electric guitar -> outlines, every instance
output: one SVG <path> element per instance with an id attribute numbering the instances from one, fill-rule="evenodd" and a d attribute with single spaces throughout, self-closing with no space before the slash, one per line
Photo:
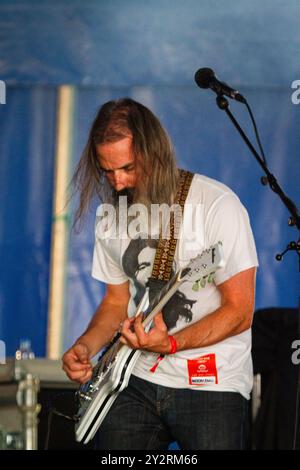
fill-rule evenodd
<path id="1" fill-rule="evenodd" d="M 75 433 L 77 442 L 87 443 L 92 439 L 118 395 L 127 385 L 135 364 L 143 350 L 135 350 L 119 342 L 121 333 L 119 331 L 103 352 L 97 363 L 94 367 L 91 379 L 85 384 L 81 385 L 76 394 L 79 402 L 79 406 L 76 416 Z M 143 312 L 143 323 L 146 333 L 150 330 L 153 318 L 157 315 L 183 282 L 191 282 L 193 291 L 205 287 L 207 283 L 213 282 L 215 272 L 224 265 L 221 249 L 221 243 L 219 242 L 192 259 L 186 267 L 179 270 L 153 299 L 150 303 L 147 290 L 137 308 L 135 316 Z"/>

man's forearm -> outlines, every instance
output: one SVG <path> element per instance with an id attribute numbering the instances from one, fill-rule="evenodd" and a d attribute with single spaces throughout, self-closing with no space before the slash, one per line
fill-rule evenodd
<path id="1" fill-rule="evenodd" d="M 178 350 L 183 350 L 210 346 L 219 342 L 227 338 L 241 333 L 251 327 L 254 309 L 255 283 L 256 268 L 250 268 L 239 273 L 218 286 L 221 296 L 221 305 L 218 309 L 204 317 L 194 324 L 173 335 L 177 342 Z"/>
<path id="2" fill-rule="evenodd" d="M 178 350 L 183 350 L 206 347 L 217 343 L 227 338 L 241 333 L 251 327 L 252 314 L 252 310 L 246 311 L 242 308 L 239 310 L 235 310 L 229 305 L 224 305 L 212 313 L 207 315 L 202 319 L 174 334 Z"/>

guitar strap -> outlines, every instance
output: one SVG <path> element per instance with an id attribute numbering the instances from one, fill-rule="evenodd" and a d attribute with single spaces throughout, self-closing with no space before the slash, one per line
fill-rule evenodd
<path id="1" fill-rule="evenodd" d="M 183 218 L 184 206 L 192 181 L 194 174 L 188 171 L 180 169 L 179 187 L 175 199 L 175 204 L 180 206 L 179 221 L 178 217 L 174 218 L 174 211 L 171 211 L 169 224 L 170 232 L 170 238 L 164 238 L 160 237 L 155 256 L 152 273 L 148 281 L 149 293 L 149 299 L 150 305 L 158 292 L 160 292 L 165 284 L 169 281 L 172 273 L 172 268 L 179 232 Z M 164 354 L 159 354 L 155 363 L 150 370 L 153 374 L 160 363 L 164 358 Z M 164 321 L 165 321 L 168 328 L 168 322 L 163 314 Z"/>
<path id="2" fill-rule="evenodd" d="M 172 273 L 172 267 L 178 238 L 182 220 L 183 220 L 184 205 L 191 185 L 194 174 L 186 170 L 180 169 L 179 187 L 175 199 L 175 208 L 180 206 L 180 215 L 178 211 L 171 211 L 169 224 L 170 236 L 167 238 L 160 237 L 156 251 L 152 273 L 148 281 L 150 293 L 153 287 L 155 291 L 159 290 L 165 283 L 169 281 Z"/>

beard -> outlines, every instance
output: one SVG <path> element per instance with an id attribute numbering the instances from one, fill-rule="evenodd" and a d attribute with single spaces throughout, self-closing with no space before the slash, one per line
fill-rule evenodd
<path id="1" fill-rule="evenodd" d="M 133 203 L 134 201 L 135 189 L 133 188 L 125 188 L 117 192 L 115 189 L 112 189 L 112 192 L 113 202 L 115 206 L 119 204 L 119 197 L 122 196 L 124 197 L 125 195 L 127 198 L 127 204 L 129 208 Z"/>

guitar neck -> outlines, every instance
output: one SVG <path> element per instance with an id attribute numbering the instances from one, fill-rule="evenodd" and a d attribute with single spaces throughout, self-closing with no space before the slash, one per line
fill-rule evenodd
<path id="1" fill-rule="evenodd" d="M 154 297 L 153 302 L 156 306 L 151 305 L 144 311 L 144 308 L 147 302 L 148 296 L 148 292 L 145 293 L 138 306 L 135 315 L 137 317 L 140 313 L 144 312 L 145 318 L 143 322 L 143 326 L 146 327 L 152 320 L 155 316 L 163 307 L 172 296 L 178 288 L 183 281 L 180 279 L 181 271 L 172 277 L 162 289 L 159 294 Z M 97 365 L 96 363 L 95 370 L 97 371 L 102 368 L 101 363 L 103 362 L 108 358 L 111 353 L 113 347 L 119 348 L 123 346 L 119 341 L 122 332 L 118 331 L 110 342 L 106 347 L 104 352 L 99 359 Z"/>
<path id="2" fill-rule="evenodd" d="M 184 281 L 181 278 L 179 273 L 166 284 L 159 295 L 159 299 L 156 304 L 154 308 L 152 308 L 150 312 L 145 312 L 146 316 L 142 323 L 143 326 L 145 327 L 150 324 L 153 319 L 161 310 L 168 301 L 173 295 L 182 283 Z"/>

